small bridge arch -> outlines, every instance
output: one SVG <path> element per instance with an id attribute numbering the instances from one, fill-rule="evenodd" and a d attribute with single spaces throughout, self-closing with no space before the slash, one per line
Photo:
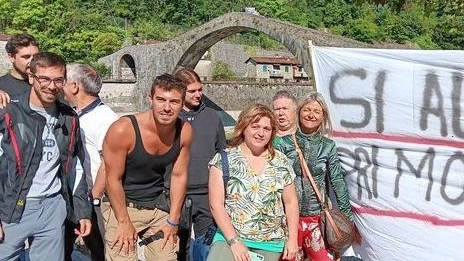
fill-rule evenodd
<path id="1" fill-rule="evenodd" d="M 121 80 L 134 80 L 134 82 L 137 78 L 136 67 L 134 58 L 129 54 L 123 54 L 121 58 L 119 63 L 118 70 L 118 78 Z"/>

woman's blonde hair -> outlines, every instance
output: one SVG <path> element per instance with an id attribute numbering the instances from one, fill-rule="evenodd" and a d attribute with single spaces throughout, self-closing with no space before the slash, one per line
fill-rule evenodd
<path id="1" fill-rule="evenodd" d="M 331 119 L 327 104 L 326 103 L 321 93 L 314 91 L 312 91 L 304 98 L 300 105 L 298 109 L 298 118 L 300 117 L 301 109 L 307 104 L 311 102 L 316 102 L 322 107 L 323 113 L 323 117 L 324 117 L 321 123 L 315 133 L 319 133 L 323 135 L 328 135 L 332 132 L 332 128 Z"/>
<path id="2" fill-rule="evenodd" d="M 273 159 L 275 153 L 273 145 L 273 141 L 275 137 L 277 129 L 277 122 L 271 109 L 266 106 L 262 104 L 251 104 L 244 110 L 240 114 L 237 122 L 234 129 L 234 133 L 232 138 L 228 142 L 229 146 L 234 147 L 238 146 L 244 142 L 244 130 L 249 126 L 254 123 L 258 122 L 261 118 L 266 117 L 270 119 L 272 130 L 270 139 L 266 147 L 266 148 Z"/>

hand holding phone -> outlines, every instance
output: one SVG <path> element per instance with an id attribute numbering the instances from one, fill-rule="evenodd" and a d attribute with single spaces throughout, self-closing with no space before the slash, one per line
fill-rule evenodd
<path id="1" fill-rule="evenodd" d="M 248 251 L 249 254 L 251 258 L 251 261 L 264 261 L 264 256 L 255 252 L 251 251 Z"/>

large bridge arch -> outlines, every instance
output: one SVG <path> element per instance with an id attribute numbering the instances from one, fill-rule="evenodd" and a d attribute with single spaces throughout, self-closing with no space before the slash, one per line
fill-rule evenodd
<path id="1" fill-rule="evenodd" d="M 183 67 L 194 68 L 201 58 L 205 52 L 209 50 L 212 46 L 221 40 L 236 33 L 241 32 L 252 28 L 240 27 L 230 27 L 228 28 L 223 28 L 208 34 L 202 38 L 198 39 L 197 41 L 190 45 L 180 58 L 175 67 L 176 68 Z"/>
<path id="2" fill-rule="evenodd" d="M 317 45 L 330 46 L 366 47 L 370 45 L 310 29 L 275 19 L 267 18 L 263 16 L 246 13 L 229 13 L 213 20 L 183 35 L 182 39 L 188 39 L 191 41 L 184 41 L 185 45 L 181 47 L 182 53 L 174 68 L 185 67 L 194 68 L 205 52 L 212 46 L 223 39 L 234 34 L 248 30 L 256 30 L 265 34 L 278 41 L 297 57 L 309 73 L 310 65 L 308 47 L 309 40 Z"/>
<path id="3" fill-rule="evenodd" d="M 113 73 L 112 78 L 120 78 L 118 70 L 121 66 L 121 60 L 123 56 L 132 58 L 127 63 L 137 81 L 136 86 L 128 96 L 131 100 L 133 99 L 137 110 L 142 110 L 148 107 L 146 96 L 155 77 L 167 72 L 174 72 L 176 68 L 181 67 L 194 68 L 205 52 L 217 42 L 233 34 L 247 30 L 256 30 L 268 35 L 279 42 L 295 55 L 309 73 L 310 65 L 308 46 L 310 40 L 316 45 L 322 46 L 355 47 L 374 48 L 374 46 L 324 32 L 299 26 L 286 22 L 258 15 L 243 13 L 229 13 L 216 18 L 173 39 L 165 42 L 153 44 L 128 46 L 111 55 L 104 57 L 99 60 L 111 68 Z"/>

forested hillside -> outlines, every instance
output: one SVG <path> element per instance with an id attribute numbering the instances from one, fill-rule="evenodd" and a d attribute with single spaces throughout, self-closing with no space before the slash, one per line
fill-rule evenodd
<path id="1" fill-rule="evenodd" d="M 242 11 L 244 7 L 255 7 L 261 15 L 288 21 L 303 26 L 327 31 L 369 43 L 384 42 L 392 42 L 404 44 L 413 44 L 423 49 L 464 49 L 464 1 L 460 0 L 332 0 L 237 0 L 233 1 L 227 0 L 0 0 L 0 33 L 12 34 L 25 31 L 34 35 L 40 40 L 42 48 L 60 53 L 69 61 L 95 62 L 98 58 L 111 53 L 126 45 L 166 40 L 225 13 L 235 11 Z M 252 45 L 259 45 L 266 48 L 272 48 L 276 43 L 258 32 L 251 31 L 233 39 Z"/>

